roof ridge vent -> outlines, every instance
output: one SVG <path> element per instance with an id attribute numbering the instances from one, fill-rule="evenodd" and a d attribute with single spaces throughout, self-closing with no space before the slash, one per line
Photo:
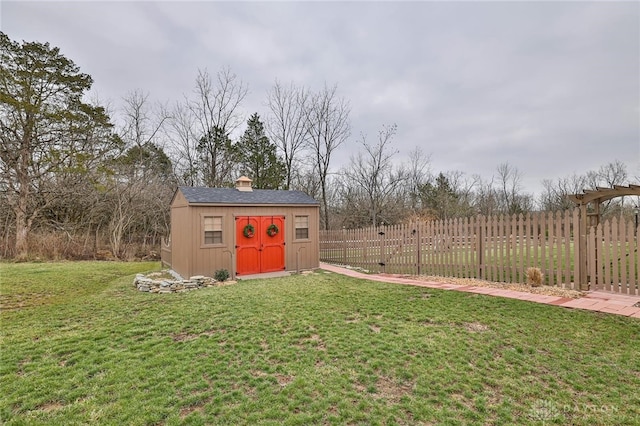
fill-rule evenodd
<path id="1" fill-rule="evenodd" d="M 252 190 L 252 180 L 246 176 L 243 175 L 235 181 L 235 187 L 238 191 L 247 192 L 251 192 Z"/>

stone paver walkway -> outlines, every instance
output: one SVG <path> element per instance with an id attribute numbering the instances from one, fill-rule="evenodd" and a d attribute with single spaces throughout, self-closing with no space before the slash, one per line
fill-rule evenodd
<path id="1" fill-rule="evenodd" d="M 423 287 L 468 292 L 517 299 L 569 308 L 574 308 L 640 318 L 640 296 L 632 296 L 601 292 L 589 292 L 583 297 L 576 299 L 521 292 L 511 290 L 482 287 L 467 286 L 434 282 L 427 282 L 413 279 L 398 275 L 386 274 L 365 274 L 354 270 L 325 263 L 321 263 L 319 268 L 332 272 L 353 277 L 382 282 L 419 286 Z"/>

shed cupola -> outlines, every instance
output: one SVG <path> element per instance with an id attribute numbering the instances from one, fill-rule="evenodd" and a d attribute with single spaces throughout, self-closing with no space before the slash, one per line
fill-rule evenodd
<path id="1" fill-rule="evenodd" d="M 235 186 L 238 191 L 247 192 L 251 192 L 252 190 L 252 180 L 246 176 L 242 176 L 236 180 L 235 185 Z"/>

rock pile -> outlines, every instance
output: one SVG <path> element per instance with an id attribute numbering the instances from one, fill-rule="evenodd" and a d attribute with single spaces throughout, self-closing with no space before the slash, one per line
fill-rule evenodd
<path id="1" fill-rule="evenodd" d="M 211 287 L 223 284 L 212 278 L 203 276 L 194 276 L 187 279 L 171 279 L 154 277 L 154 273 L 146 276 L 143 274 L 137 274 L 134 280 L 134 284 L 139 291 L 164 294 L 171 293 L 180 293 L 206 287 Z M 230 282 L 225 282 L 224 284 L 230 284 Z M 156 274 L 161 276 L 166 274 Z"/>

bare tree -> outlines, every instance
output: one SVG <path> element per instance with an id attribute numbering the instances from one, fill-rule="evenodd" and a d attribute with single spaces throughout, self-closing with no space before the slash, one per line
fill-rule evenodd
<path id="1" fill-rule="evenodd" d="M 352 184 L 365 195 L 366 206 L 369 213 L 368 218 L 372 225 L 378 225 L 378 216 L 383 208 L 400 189 L 407 180 L 408 174 L 403 166 L 394 167 L 393 157 L 399 151 L 391 148 L 391 142 L 397 131 L 397 125 L 393 125 L 385 126 L 378 132 L 378 139 L 375 145 L 368 143 L 365 134 L 361 136 L 360 144 L 364 147 L 364 152 L 360 151 L 352 158 L 349 166 L 345 173 L 349 180 L 348 185 Z"/>
<path id="2" fill-rule="evenodd" d="M 121 138 L 125 143 L 123 151 L 111 165 L 113 175 L 104 176 L 104 185 L 107 190 L 104 201 L 109 207 L 107 214 L 110 219 L 106 222 L 109 240 L 113 255 L 121 258 L 124 254 L 124 235 L 135 233 L 141 235 L 158 232 L 156 224 L 167 223 L 169 214 L 168 206 L 171 192 L 174 182 L 171 161 L 162 148 L 158 138 L 162 135 L 161 130 L 168 118 L 162 108 L 153 109 L 148 101 L 148 95 L 138 91 L 127 94 L 121 116 L 123 125 L 120 131 Z M 164 229 L 160 234 L 167 234 L 169 229 Z"/>
<path id="3" fill-rule="evenodd" d="M 307 135 L 307 129 L 305 125 L 305 113 L 310 92 L 301 87 L 296 87 L 292 82 L 289 87 L 283 87 L 277 80 L 268 94 L 268 103 L 271 113 L 267 121 L 267 132 L 272 142 L 274 142 L 282 154 L 285 165 L 285 189 L 290 189 L 298 164 L 298 157 L 303 149 Z"/>
<path id="4" fill-rule="evenodd" d="M 198 168 L 197 137 L 195 133 L 195 118 L 185 103 L 176 103 L 172 111 L 168 124 L 165 129 L 165 134 L 170 142 L 174 169 L 174 174 L 180 184 L 191 186 L 195 186 L 199 184 Z"/>
<path id="5" fill-rule="evenodd" d="M 305 112 L 305 123 L 310 147 L 315 163 L 315 168 L 319 175 L 321 198 L 321 210 L 324 229 L 329 229 L 330 218 L 329 214 L 327 177 L 329 173 L 332 155 L 338 147 L 344 143 L 350 135 L 350 124 L 349 120 L 350 106 L 346 100 L 337 96 L 337 86 L 330 88 L 325 85 L 324 89 L 312 96 Z"/>
<path id="6" fill-rule="evenodd" d="M 572 209 L 576 205 L 567 198 L 570 194 L 576 194 L 581 193 L 586 187 L 586 176 L 573 173 L 571 176 L 557 178 L 556 182 L 549 179 L 542 180 L 543 190 L 539 200 L 540 208 L 545 211 L 554 211 Z"/>
<path id="7" fill-rule="evenodd" d="M 244 121 L 239 108 L 248 93 L 248 87 L 226 66 L 213 77 L 205 70 L 199 70 L 195 83 L 194 94 L 191 98 L 185 97 L 184 101 L 174 106 L 168 130 L 176 160 L 176 174 L 181 182 L 190 185 L 224 186 L 232 182 L 235 165 L 230 136 Z"/>
<path id="8" fill-rule="evenodd" d="M 189 102 L 189 107 L 195 118 L 197 126 L 196 133 L 199 137 L 196 148 L 200 155 L 200 169 L 202 173 L 203 183 L 208 186 L 223 186 L 230 183 L 233 179 L 234 158 L 231 148 L 230 133 L 242 124 L 243 120 L 239 110 L 239 106 L 246 96 L 248 92 L 247 86 L 226 66 L 216 74 L 216 81 L 214 82 L 206 70 L 199 70 L 195 89 L 196 99 Z"/>
<path id="9" fill-rule="evenodd" d="M 501 207 L 502 213 L 511 214 L 521 213 L 530 210 L 532 206 L 531 197 L 522 193 L 522 174 L 518 169 L 507 162 L 498 165 L 497 169 L 498 197 Z"/>
<path id="10" fill-rule="evenodd" d="M 138 157 L 137 161 L 138 167 L 132 171 L 145 177 L 149 168 L 153 168 L 158 165 L 145 161 L 145 155 L 148 155 L 149 151 L 164 147 L 160 137 L 164 134 L 163 129 L 170 117 L 167 111 L 161 106 L 152 107 L 149 103 L 148 99 L 149 95 L 139 90 L 135 90 L 124 96 L 124 106 L 121 113 L 123 125 L 119 132 L 121 138 L 125 143 L 125 149 L 128 149 L 130 156 L 134 155 Z"/>
<path id="11" fill-rule="evenodd" d="M 499 195 L 494 186 L 494 176 L 488 182 L 478 176 L 478 181 L 476 187 L 474 201 L 474 207 L 479 214 L 487 216 L 495 214 L 500 211 Z"/>
<path id="12" fill-rule="evenodd" d="M 216 127 L 226 133 L 230 133 L 241 125 L 244 120 L 238 108 L 248 93 L 248 88 L 243 81 L 226 66 L 216 73 L 216 82 L 213 81 L 207 70 L 199 70 L 196 78 L 195 99 L 189 102 L 189 107 L 197 121 L 201 135 Z"/>
<path id="13" fill-rule="evenodd" d="M 625 164 L 619 160 L 615 160 L 600 167 L 597 173 L 598 179 L 602 186 L 608 187 L 612 188 L 617 185 L 623 185 L 627 183 L 628 177 L 627 169 Z"/>
<path id="14" fill-rule="evenodd" d="M 416 213 L 422 207 L 420 204 L 420 188 L 431 179 L 430 170 L 430 164 L 431 160 L 430 155 L 426 155 L 420 147 L 416 147 L 409 153 L 408 176 L 408 188 L 409 206 L 413 213 Z"/>

